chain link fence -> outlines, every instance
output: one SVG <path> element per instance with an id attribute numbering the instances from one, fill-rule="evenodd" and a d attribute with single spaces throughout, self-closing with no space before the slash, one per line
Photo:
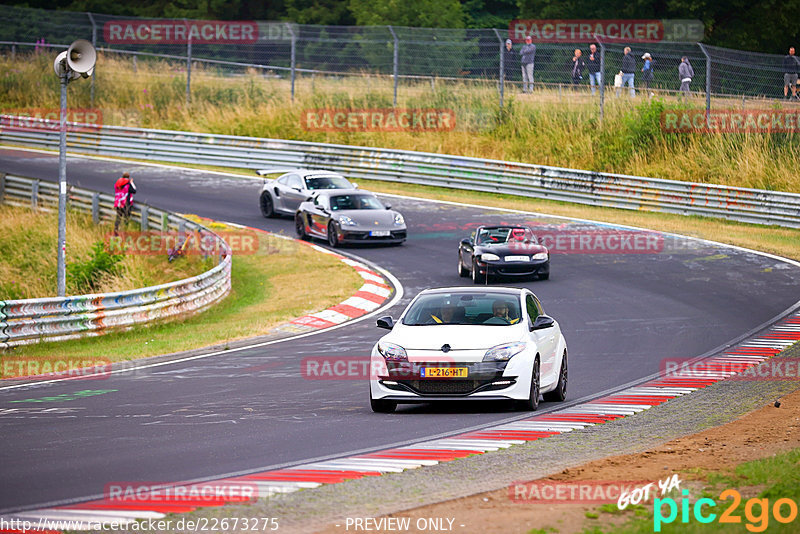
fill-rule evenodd
<path id="1" fill-rule="evenodd" d="M 172 61 L 185 78 L 187 102 L 192 97 L 191 72 L 201 66 L 204 75 L 231 77 L 256 72 L 263 76 L 291 80 L 292 99 L 300 81 L 313 92 L 320 79 L 356 77 L 367 86 L 391 87 L 393 106 L 397 106 L 398 91 L 428 85 L 434 91 L 437 83 L 470 82 L 496 91 L 500 107 L 509 93 L 522 93 L 519 45 L 515 44 L 509 54 L 504 55 L 504 44 L 509 30 L 414 28 L 390 26 L 358 27 L 301 25 L 292 23 L 241 21 L 235 22 L 150 19 L 0 6 L 0 14 L 5 22 L 0 28 L 0 49 L 9 54 L 38 47 L 62 48 L 77 38 L 89 39 L 102 53 L 129 56 L 135 70 L 139 61 L 155 59 Z M 712 98 L 721 99 L 718 105 L 730 107 L 733 102 L 757 101 L 759 106 L 770 105 L 765 101 L 784 98 L 784 56 L 727 49 L 696 43 L 655 42 L 630 44 L 635 63 L 634 82 L 637 96 L 678 96 L 681 79 L 677 69 L 685 55 L 694 69 L 689 96 L 705 97 L 707 112 L 712 106 Z M 578 79 L 574 75 L 574 50 L 581 49 L 585 59 L 590 51 L 587 43 L 536 43 L 534 92 L 557 94 L 559 99 L 576 92 L 591 96 L 587 70 Z M 615 75 L 620 72 L 625 44 L 605 42 L 598 36 L 603 65 L 602 86 L 597 102 L 601 119 L 604 102 L 610 97 L 628 97 L 629 89 L 614 90 Z M 646 81 L 642 70 L 644 53 L 652 54 L 653 78 Z M 146 33 L 136 32 L 144 25 Z"/>

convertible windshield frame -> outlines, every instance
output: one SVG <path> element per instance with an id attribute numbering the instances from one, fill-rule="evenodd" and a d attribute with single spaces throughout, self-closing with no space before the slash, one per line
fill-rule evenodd
<path id="1" fill-rule="evenodd" d="M 510 242 L 525 243 L 537 243 L 537 239 L 533 233 L 529 228 L 522 226 L 505 226 L 503 227 L 483 228 L 475 235 L 475 244 L 481 246 L 503 245 Z"/>

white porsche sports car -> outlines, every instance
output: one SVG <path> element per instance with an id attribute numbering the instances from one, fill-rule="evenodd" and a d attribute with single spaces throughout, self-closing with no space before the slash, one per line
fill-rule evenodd
<path id="1" fill-rule="evenodd" d="M 398 403 L 422 403 L 457 399 L 478 400 L 513 400 L 523 410 L 537 410 L 540 394 L 547 400 L 565 400 L 568 375 L 567 345 L 558 323 L 546 315 L 537 297 L 527 289 L 492 287 L 480 288 L 456 287 L 424 290 L 413 299 L 396 323 L 391 317 L 383 317 L 376 322 L 379 327 L 392 330 L 376 343 L 371 354 L 370 401 L 374 412 L 393 412 Z"/>

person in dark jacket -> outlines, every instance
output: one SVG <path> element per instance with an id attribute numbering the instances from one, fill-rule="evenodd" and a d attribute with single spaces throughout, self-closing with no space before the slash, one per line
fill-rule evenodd
<path id="1" fill-rule="evenodd" d="M 681 63 L 678 68 L 679 72 L 679 78 L 681 83 L 680 88 L 681 95 L 686 95 L 687 97 L 690 93 L 690 84 L 695 74 L 687 56 L 683 56 L 681 59 Z"/>
<path id="2" fill-rule="evenodd" d="M 599 87 L 602 82 L 601 71 L 601 59 L 600 54 L 597 50 L 597 47 L 594 43 L 590 45 L 590 52 L 586 60 L 586 63 L 592 94 L 595 94 L 595 84 Z"/>
<path id="3" fill-rule="evenodd" d="M 523 80 L 523 92 L 533 92 L 534 70 L 534 66 L 536 47 L 532 42 L 532 36 L 526 36 L 526 43 L 520 51 L 522 76 Z"/>
<path id="4" fill-rule="evenodd" d="M 136 187 L 128 172 L 124 172 L 122 176 L 115 182 L 115 189 L 114 206 L 116 210 L 116 216 L 114 226 L 114 235 L 117 235 L 120 223 L 123 221 L 127 224 L 130 218 L 133 202 L 133 196 L 136 192 Z"/>
<path id="5" fill-rule="evenodd" d="M 631 47 L 624 47 L 623 56 L 621 65 L 622 87 L 626 85 L 630 88 L 630 96 L 635 97 L 634 79 L 636 66 L 636 62 L 631 52 Z M 620 93 L 619 87 L 617 90 L 617 97 Z"/>
<path id="6" fill-rule="evenodd" d="M 572 59 L 572 65 L 571 69 L 572 83 L 574 85 L 579 85 L 583 78 L 582 77 L 583 72 L 586 68 L 586 63 L 582 56 L 582 52 L 579 48 L 574 50 L 574 55 Z"/>
<path id="7" fill-rule="evenodd" d="M 798 99 L 797 89 L 798 75 L 800 71 L 800 62 L 795 55 L 795 47 L 790 47 L 787 55 L 783 58 L 784 86 L 784 97 L 789 98 L 788 93 L 788 89 L 791 88 L 792 98 Z"/>
<path id="8" fill-rule="evenodd" d="M 642 79 L 644 83 L 646 95 L 648 92 L 650 97 L 654 95 L 650 90 L 650 84 L 654 78 L 654 61 L 650 53 L 646 52 L 642 57 L 644 64 L 641 70 L 642 74 L 643 74 Z"/>
<path id="9" fill-rule="evenodd" d="M 511 39 L 506 39 L 503 51 L 503 78 L 506 80 L 510 80 L 514 62 L 515 60 L 514 54 L 512 49 L 513 45 Z"/>

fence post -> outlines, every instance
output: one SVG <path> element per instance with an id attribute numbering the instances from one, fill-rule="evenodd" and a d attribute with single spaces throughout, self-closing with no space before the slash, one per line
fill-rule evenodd
<path id="1" fill-rule="evenodd" d="M 99 203 L 100 197 L 99 193 L 95 192 L 92 196 L 92 204 L 91 209 L 93 224 L 98 225 L 100 221 L 99 208 Z"/>
<path id="2" fill-rule="evenodd" d="M 96 49 L 96 33 L 97 28 L 95 20 L 91 12 L 87 12 L 88 17 L 92 25 L 92 46 Z M 92 69 L 91 80 L 90 92 L 90 96 L 91 106 L 94 107 L 95 95 L 95 75 L 96 69 Z"/>
<path id="3" fill-rule="evenodd" d="M 601 39 L 600 40 L 596 34 L 595 37 L 600 47 L 600 68 L 599 99 L 599 121 L 602 126 L 604 118 L 604 104 L 605 82 L 605 52 L 606 48 Z"/>
<path id="4" fill-rule="evenodd" d="M 500 56 L 499 79 L 499 104 L 500 108 L 503 108 L 504 102 L 504 73 L 505 69 L 504 60 L 505 53 L 504 48 L 504 41 L 502 37 L 497 29 L 493 29 L 497 37 L 500 44 Z"/>
<path id="5" fill-rule="evenodd" d="M 706 60 L 706 81 L 705 85 L 706 99 L 706 119 L 707 121 L 710 115 L 711 103 L 711 59 L 705 47 L 702 43 L 697 43 L 698 47 L 700 48 L 704 55 Z"/>
<path id="6" fill-rule="evenodd" d="M 31 208 L 35 210 L 38 206 L 38 194 L 40 182 L 39 180 L 34 180 L 32 184 L 31 195 Z"/>
<path id="7" fill-rule="evenodd" d="M 184 21 L 187 26 L 187 33 L 188 37 L 187 42 L 187 67 L 186 90 L 186 103 L 188 106 L 191 102 L 191 73 L 192 51 L 192 46 L 191 31 L 188 23 L 185 18 Z"/>
<path id="8" fill-rule="evenodd" d="M 397 36 L 392 26 L 387 26 L 392 35 L 394 43 L 393 52 L 393 68 L 394 88 L 393 103 L 393 107 L 397 107 L 398 78 L 398 50 L 399 44 Z"/>
<path id="9" fill-rule="evenodd" d="M 169 227 L 169 222 L 168 213 L 166 212 L 162 212 L 161 225 L 161 230 L 165 232 L 168 231 Z"/>
<path id="10" fill-rule="evenodd" d="M 12 45 L 11 54 L 12 63 L 14 60 L 15 62 L 16 50 L 16 45 Z"/>
<path id="11" fill-rule="evenodd" d="M 2 205 L 4 201 L 5 191 L 5 181 L 6 173 L 0 172 L 0 205 Z"/>
<path id="12" fill-rule="evenodd" d="M 291 37 L 291 100 L 294 101 L 295 93 L 296 67 L 296 35 L 292 28 L 290 23 L 286 23 L 289 32 Z"/>
<path id="13" fill-rule="evenodd" d="M 138 66 L 137 59 L 137 55 L 133 55 L 132 59 L 133 67 L 133 72 L 136 73 L 138 72 Z"/>
<path id="14" fill-rule="evenodd" d="M 140 209 L 140 218 L 141 216 L 140 223 L 141 231 L 146 232 L 148 229 L 149 205 L 143 204 Z"/>

